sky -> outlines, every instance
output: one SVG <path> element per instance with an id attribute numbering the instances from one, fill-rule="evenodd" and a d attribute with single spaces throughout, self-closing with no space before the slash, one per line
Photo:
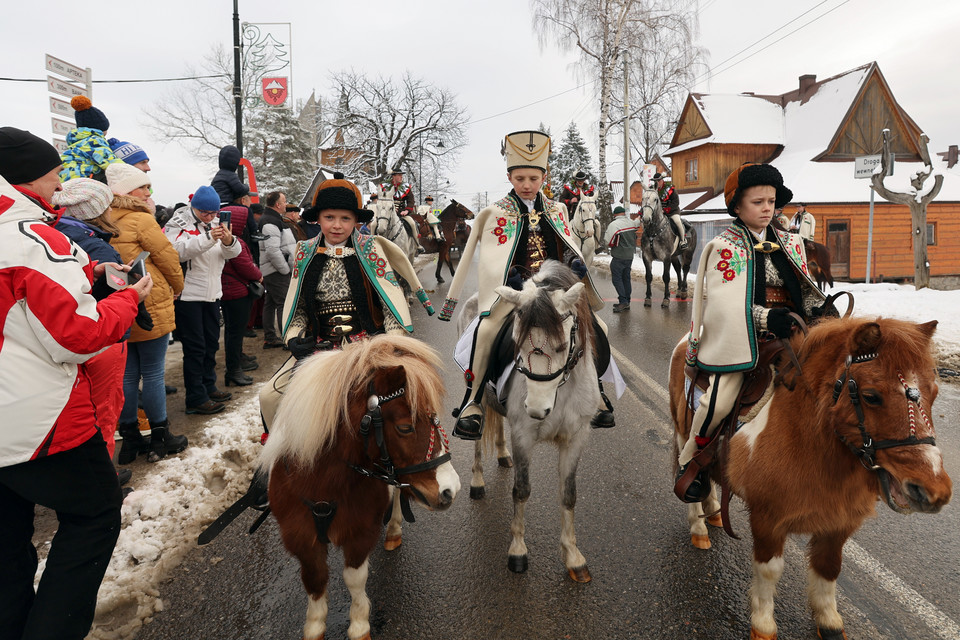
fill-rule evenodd
<path id="1" fill-rule="evenodd" d="M 451 174 L 450 195 L 471 206 L 479 192 L 494 200 L 509 189 L 499 149 L 504 133 L 537 127 L 543 121 L 558 139 L 572 120 L 596 150 L 598 98 L 585 89 L 554 96 L 584 82 L 575 72 L 576 54 L 537 43 L 527 0 L 408 0 L 404 2 L 310 3 L 294 0 L 240 1 L 240 18 L 247 22 L 291 22 L 293 47 L 292 95 L 297 100 L 328 92 L 331 72 L 351 68 L 368 74 L 398 77 L 406 71 L 454 91 L 469 113 L 468 142 Z M 960 4 L 952 0 L 931 0 L 914 9 L 894 0 L 798 0 L 789 3 L 754 0 L 699 0 L 700 44 L 715 72 L 690 89 L 701 92 L 780 94 L 796 87 L 799 75 L 814 74 L 823 79 L 876 60 L 901 105 L 930 137 L 931 154 L 960 142 L 960 118 L 955 117 L 960 81 L 954 62 L 960 58 Z M 74 3 L 53 0 L 43 3 L 12 3 L 3 10 L 6 25 L 23 24 L 23 29 L 6 29 L 0 44 L 0 77 L 45 78 L 44 53 L 93 70 L 94 80 L 167 78 L 185 75 L 189 65 L 196 67 L 214 44 L 232 47 L 232 2 L 169 0 L 144 12 L 143 4 L 120 0 L 106 0 L 98 5 L 96 20 L 77 27 Z M 150 154 L 155 201 L 165 205 L 181 200 L 211 179 L 217 168 L 215 161 L 193 156 L 176 143 L 157 138 L 145 126 L 157 101 L 171 90 L 173 83 L 96 84 L 92 101 L 112 121 L 109 135 L 137 143 Z M 0 81 L 0 124 L 27 129 L 45 138 L 51 137 L 46 84 Z M 614 180 L 621 175 L 620 158 L 611 153 L 609 171 Z"/>

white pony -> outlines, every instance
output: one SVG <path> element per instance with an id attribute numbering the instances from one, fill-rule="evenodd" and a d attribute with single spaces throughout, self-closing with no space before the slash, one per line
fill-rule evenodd
<path id="1" fill-rule="evenodd" d="M 410 233 L 408 225 L 403 222 L 396 211 L 390 187 L 388 184 L 386 188 L 381 188 L 381 194 L 374 209 L 374 217 L 369 224 L 370 233 L 387 239 L 399 247 L 412 265 L 415 260 L 417 245 Z M 408 304 L 414 304 L 414 298 L 411 287 L 400 277 L 401 285 L 406 296 Z"/>
<path id="2" fill-rule="evenodd" d="M 593 262 L 597 247 L 600 246 L 602 235 L 596 202 L 598 194 L 592 195 L 583 194 L 572 220 L 573 231 L 580 244 L 579 248 L 585 265 L 589 269 Z"/>
<path id="3" fill-rule="evenodd" d="M 591 578 L 585 559 L 577 547 L 574 523 L 574 508 L 576 501 L 576 470 L 590 431 L 590 421 L 601 402 L 594 359 L 594 326 L 588 302 L 583 292 L 584 286 L 570 269 L 559 262 L 548 260 L 520 291 L 504 286 L 495 289 L 502 301 L 515 307 L 512 319 L 511 375 L 505 386 L 505 407 L 488 387 L 486 394 L 486 428 L 481 442 L 476 443 L 471 498 L 478 499 L 484 496 L 481 444 L 495 439 L 501 467 L 515 466 L 514 517 L 511 526 L 512 540 L 508 553 L 508 569 L 519 574 L 528 568 L 527 548 L 524 541 L 524 518 L 525 504 L 530 494 L 529 468 L 532 451 L 537 442 L 552 442 L 558 446 L 561 512 L 562 518 L 561 553 L 570 578 L 578 582 L 589 582 Z M 513 462 L 503 442 L 503 416 L 510 422 Z M 463 316 L 476 309 L 470 298 L 465 304 Z M 472 318 L 462 317 L 459 324 L 466 326 Z"/>

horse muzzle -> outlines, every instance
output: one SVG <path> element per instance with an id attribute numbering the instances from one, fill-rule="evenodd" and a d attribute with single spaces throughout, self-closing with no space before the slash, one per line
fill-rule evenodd
<path id="1" fill-rule="evenodd" d="M 909 514 L 914 512 L 923 513 L 938 513 L 950 500 L 952 496 L 952 482 L 945 472 L 941 474 L 943 479 L 938 477 L 934 483 L 926 484 L 912 480 L 900 481 L 885 469 L 881 468 L 877 470 L 882 495 L 888 507 L 898 513 Z"/>

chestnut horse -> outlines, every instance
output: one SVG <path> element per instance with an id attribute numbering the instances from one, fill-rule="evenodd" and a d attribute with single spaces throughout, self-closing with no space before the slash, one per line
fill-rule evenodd
<path id="1" fill-rule="evenodd" d="M 474 218 L 474 213 L 455 200 L 451 202 L 438 216 L 444 241 L 439 243 L 433 236 L 432 231 L 424 218 L 416 213 L 414 216 L 418 224 L 420 243 L 426 253 L 438 253 L 435 277 L 438 284 L 446 282 L 441 276 L 441 268 L 446 264 L 452 277 L 456 273 L 450 256 L 451 242 L 457 243 L 459 237 L 457 231 L 458 225 L 461 221 Z M 466 232 L 469 234 L 469 227 Z"/>
<path id="2" fill-rule="evenodd" d="M 831 271 L 831 261 L 829 250 L 826 246 L 810 240 L 804 240 L 805 249 L 808 260 L 808 267 L 818 286 L 821 291 L 825 291 L 826 285 L 834 287 L 834 280 Z"/>
<path id="3" fill-rule="evenodd" d="M 792 378 L 793 390 L 782 384 L 774 385 L 770 399 L 750 412 L 754 417 L 730 438 L 725 473 L 714 468 L 714 480 L 723 475 L 728 487 L 746 503 L 753 540 L 753 579 L 750 593 L 752 640 L 776 639 L 777 626 L 773 615 L 775 587 L 784 569 L 783 549 L 788 534 L 809 534 L 808 596 L 820 638 L 838 640 L 846 637 L 836 605 L 836 581 L 841 569 L 843 543 L 874 513 L 878 496 L 897 513 L 936 513 L 951 499 L 952 483 L 945 470 L 940 450 L 935 446 L 932 404 L 939 393 L 930 342 L 938 322 L 919 324 L 892 319 L 851 318 L 823 321 L 804 338 L 796 335 L 791 342 L 803 370 Z M 687 440 L 691 413 L 686 404 L 684 365 L 686 338 L 675 348 L 670 369 L 671 413 L 676 427 L 676 448 Z M 710 546 L 702 514 L 716 512 L 717 502 L 712 492 L 704 503 L 689 505 L 688 518 L 693 544 L 704 549 Z"/>
<path id="4" fill-rule="evenodd" d="M 300 560 L 302 580 L 308 595 L 304 640 L 323 639 L 326 628 L 328 567 L 327 562 L 328 542 L 343 549 L 345 582 L 352 596 L 348 633 L 349 640 L 368 639 L 370 602 L 365 593 L 369 556 L 381 534 L 384 520 L 396 496 L 408 520 L 413 520 L 407 500 L 411 498 L 434 511 L 450 508 L 461 483 L 451 464 L 447 438 L 437 418 L 445 394 L 439 371 L 440 361 L 434 349 L 411 337 L 382 335 L 350 345 L 343 349 L 316 354 L 300 363 L 280 403 L 271 434 L 260 457 L 260 468 L 270 471 L 269 498 L 286 549 Z"/>

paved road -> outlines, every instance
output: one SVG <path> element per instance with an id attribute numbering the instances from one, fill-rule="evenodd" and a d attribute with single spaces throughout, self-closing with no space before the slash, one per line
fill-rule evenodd
<path id="1" fill-rule="evenodd" d="M 511 507 L 512 472 L 486 463 L 487 498 L 472 502 L 467 494 L 473 445 L 454 440 L 452 454 L 465 488 L 450 511 L 439 515 L 416 509 L 417 522 L 405 525 L 403 546 L 396 552 L 374 551 L 368 585 L 373 637 L 382 640 L 436 637 L 448 639 L 743 638 L 749 637 L 750 542 L 742 504 L 733 504 L 733 525 L 746 539 L 737 542 L 712 529 L 713 550 L 700 552 L 689 545 L 684 508 L 671 493 L 670 434 L 664 391 L 667 355 L 689 324 L 686 305 L 645 310 L 638 302 L 624 315 L 602 312 L 630 389 L 616 404 L 617 429 L 594 432 L 579 469 L 577 513 L 578 543 L 595 578 L 587 586 L 571 583 L 558 553 L 560 524 L 555 450 L 542 445 L 534 461 L 526 522 L 531 565 L 527 574 L 513 575 L 506 566 Z M 960 613 L 956 508 L 935 516 L 901 517 L 880 505 L 879 515 L 847 544 L 839 598 L 850 638 L 960 638 Z M 160 589 L 166 608 L 138 634 L 138 640 L 184 638 L 300 638 L 306 602 L 296 561 L 283 551 L 273 519 L 252 537 L 244 533 L 253 513 L 245 515 L 211 544 L 197 549 Z M 781 638 L 812 639 L 817 637 L 806 606 L 803 540 L 796 538 L 790 546 L 776 609 Z M 938 434 L 952 477 L 960 478 L 960 437 L 954 428 L 960 405 L 960 387 L 944 385 L 937 407 Z M 327 638 L 346 638 L 350 599 L 341 579 L 342 556 L 334 551 L 331 562 L 330 609 Z M 455 327 L 418 314 L 415 320 L 422 336 L 443 353 L 451 353 Z M 448 379 L 449 405 L 462 396 L 462 385 L 452 364 Z M 607 275 L 598 279 L 603 295 L 614 296 Z M 446 290 L 443 284 L 431 297 L 438 307 Z M 428 289 L 433 282 L 432 268 L 426 268 L 423 279 Z"/>

